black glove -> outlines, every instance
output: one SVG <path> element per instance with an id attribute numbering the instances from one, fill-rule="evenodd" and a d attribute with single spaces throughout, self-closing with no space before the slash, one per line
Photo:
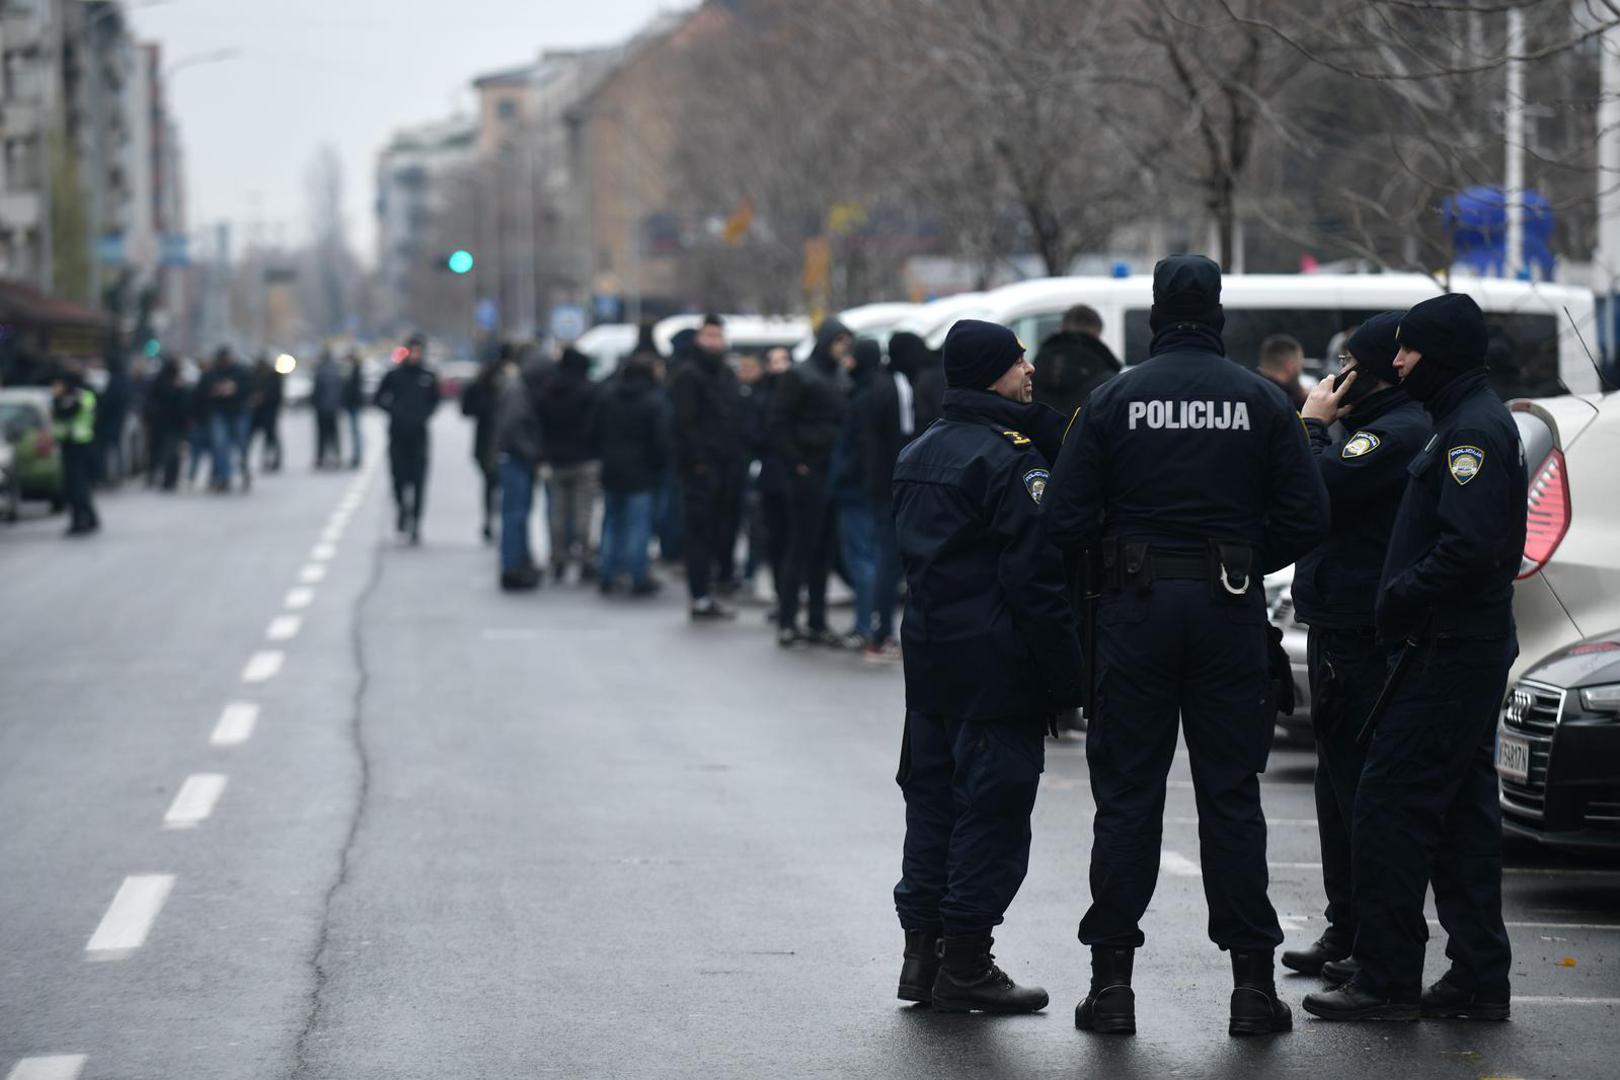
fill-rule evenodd
<path id="1" fill-rule="evenodd" d="M 1295 712 L 1296 701 L 1291 662 L 1282 644 L 1283 636 L 1281 629 L 1275 626 L 1268 626 L 1268 670 L 1271 688 L 1271 699 L 1278 715 L 1290 716 Z"/>

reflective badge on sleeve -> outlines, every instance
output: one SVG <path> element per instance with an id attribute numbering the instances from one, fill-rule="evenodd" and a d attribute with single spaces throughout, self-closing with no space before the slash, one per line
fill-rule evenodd
<path id="1" fill-rule="evenodd" d="M 1449 471 L 1459 485 L 1465 485 L 1477 476 L 1483 466 L 1484 450 L 1470 444 L 1451 448 L 1448 452 Z"/>
<path id="2" fill-rule="evenodd" d="M 1023 481 L 1031 497 L 1035 503 L 1040 504 L 1049 479 L 1049 471 L 1045 469 L 1033 469 L 1024 474 Z"/>
<path id="3" fill-rule="evenodd" d="M 1341 457 L 1345 459 L 1351 459 L 1363 456 L 1375 450 L 1381 445 L 1381 441 L 1377 435 L 1371 432 L 1363 431 L 1358 431 L 1348 439 L 1341 451 Z"/>

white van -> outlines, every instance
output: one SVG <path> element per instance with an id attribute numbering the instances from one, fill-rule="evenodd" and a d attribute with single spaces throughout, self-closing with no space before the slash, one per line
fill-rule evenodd
<path id="1" fill-rule="evenodd" d="M 808 319 L 798 316 L 780 317 L 774 316 L 722 315 L 729 347 L 734 352 L 761 353 L 770 348 L 796 346 L 810 331 Z M 682 330 L 695 330 L 701 325 L 703 316 L 699 314 L 683 314 L 668 317 L 658 322 L 653 329 L 654 340 L 661 354 L 669 356 L 674 336 Z"/>
<path id="2" fill-rule="evenodd" d="M 1300 340 L 1310 361 L 1331 363 L 1342 333 L 1380 311 L 1405 309 L 1443 292 L 1433 279 L 1421 274 L 1315 275 L 1255 275 L 1225 275 L 1221 296 L 1226 315 L 1225 341 L 1230 358 L 1254 368 L 1262 341 L 1271 334 L 1288 334 Z M 1532 397 L 1597 391 L 1600 380 L 1570 321 L 1590 347 L 1598 341 L 1593 293 L 1585 288 L 1453 276 L 1452 289 L 1475 297 L 1499 339 L 1492 358 L 1493 377 L 1514 388 L 1507 396 Z M 978 318 L 1009 326 L 1033 356 L 1040 343 L 1056 330 L 1065 309 L 1083 303 L 1095 308 L 1105 324 L 1102 339 L 1126 365 L 1145 361 L 1152 336 L 1148 321 L 1152 288 L 1151 276 L 1140 275 L 1122 278 L 1075 277 L 1028 280 L 993 290 L 925 336 L 930 346 L 939 347 L 955 318 Z M 1516 359 L 1516 373 L 1506 358 Z"/>

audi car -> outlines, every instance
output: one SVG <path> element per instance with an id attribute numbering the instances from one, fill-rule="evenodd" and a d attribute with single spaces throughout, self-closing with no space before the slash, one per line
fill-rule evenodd
<path id="1" fill-rule="evenodd" d="M 1513 684 L 1500 716 L 1496 755 L 1504 829 L 1555 848 L 1582 850 L 1620 850 L 1620 632 L 1611 633 L 1564 648 L 1530 669 Z"/>

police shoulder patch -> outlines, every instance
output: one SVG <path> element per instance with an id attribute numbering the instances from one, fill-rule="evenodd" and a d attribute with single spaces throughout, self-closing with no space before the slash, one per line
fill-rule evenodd
<path id="1" fill-rule="evenodd" d="M 1049 478 L 1049 471 L 1045 469 L 1032 469 L 1024 474 L 1023 481 L 1026 488 L 1035 503 L 1041 504 Z"/>
<path id="2" fill-rule="evenodd" d="M 1346 442 L 1341 451 L 1341 459 L 1352 459 L 1367 455 L 1377 449 L 1381 444 L 1381 439 L 1374 433 L 1367 431 L 1356 431 Z"/>
<path id="3" fill-rule="evenodd" d="M 1448 449 L 1447 458 L 1450 473 L 1459 485 L 1465 485 L 1477 476 L 1482 468 L 1485 454 L 1481 448 L 1471 445 L 1462 445 Z"/>
<path id="4" fill-rule="evenodd" d="M 1012 430 L 1003 430 L 1002 433 L 1014 446 L 1019 447 L 1030 445 L 1032 440 L 1018 431 Z"/>

